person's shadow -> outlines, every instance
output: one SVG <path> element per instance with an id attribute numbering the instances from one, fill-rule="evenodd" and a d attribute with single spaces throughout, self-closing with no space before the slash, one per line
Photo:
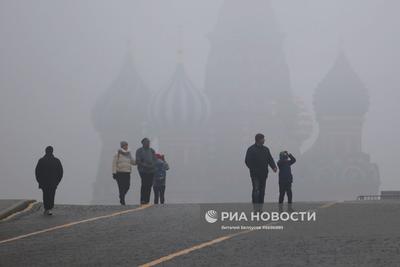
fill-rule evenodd
<path id="1" fill-rule="evenodd" d="M 253 203 L 253 212 L 258 213 L 264 212 L 263 211 L 263 203 Z"/>
<path id="2" fill-rule="evenodd" d="M 288 203 L 287 206 L 286 212 L 291 213 L 295 211 L 293 208 L 292 204 L 290 203 Z M 284 207 L 283 203 L 279 203 L 278 206 L 279 213 L 281 213 L 285 211 L 284 208 Z"/>
<path id="3" fill-rule="evenodd" d="M 287 204 L 286 209 L 285 211 L 283 202 L 278 204 L 278 209 L 279 213 L 286 212 L 291 213 L 296 211 L 293 209 L 293 205 L 290 203 Z M 253 212 L 258 213 L 264 212 L 263 211 L 263 204 L 261 203 L 253 203 Z"/>

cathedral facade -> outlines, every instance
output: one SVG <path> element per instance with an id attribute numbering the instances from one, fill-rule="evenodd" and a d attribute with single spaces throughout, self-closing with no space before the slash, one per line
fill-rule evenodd
<path id="1" fill-rule="evenodd" d="M 207 126 L 212 132 L 213 153 L 210 157 L 209 172 L 216 192 L 231 192 L 227 194 L 217 194 L 213 197 L 225 201 L 250 201 L 251 184 L 248 170 L 244 164 L 244 158 L 247 147 L 254 143 L 254 135 L 260 132 L 266 135 L 266 144 L 271 150 L 276 160 L 280 150 L 288 150 L 295 154 L 299 154 L 301 143 L 310 136 L 311 131 L 309 118 L 303 116 L 303 111 L 293 94 L 290 82 L 290 74 L 284 51 L 284 36 L 279 29 L 274 13 L 269 1 L 257 0 L 243 8 L 243 2 L 238 0 L 224 1 L 214 32 L 209 33 L 210 50 L 206 67 L 205 92 L 211 103 L 211 115 Z M 273 183 L 273 186 L 267 186 L 267 198 L 277 194 L 277 180 L 268 179 L 268 184 Z"/>
<path id="2" fill-rule="evenodd" d="M 153 94 L 148 90 L 135 70 L 132 58 L 128 55 L 120 74 L 104 95 L 100 97 L 94 109 L 94 124 L 103 144 L 97 178 L 94 188 L 93 199 L 95 203 L 114 203 L 116 198 L 113 181 L 111 177 L 111 159 L 117 148 L 120 140 L 126 139 L 134 149 L 143 137 L 149 135 L 159 152 L 165 154 L 171 168 L 167 175 L 166 200 L 172 202 L 249 202 L 251 198 L 251 184 L 249 174 L 244 162 L 246 148 L 254 143 L 254 135 L 260 132 L 266 135 L 266 143 L 276 160 L 280 151 L 288 150 L 298 157 L 298 162 L 294 168 L 295 181 L 293 186 L 295 200 L 353 199 L 360 194 L 378 193 L 379 185 L 379 174 L 377 166 L 370 162 L 369 155 L 362 151 L 362 126 L 368 106 L 368 94 L 343 54 L 339 56 L 333 68 L 319 86 L 314 96 L 314 106 L 319 129 L 319 137 L 310 150 L 301 155 L 300 147 L 311 135 L 313 124 L 311 117 L 301 100 L 297 99 L 292 92 L 289 69 L 284 52 L 284 36 L 280 31 L 269 1 L 255 0 L 245 9 L 241 8 L 243 0 L 228 0 L 222 5 L 215 28 L 209 35 L 210 48 L 206 66 L 204 90 L 199 89 L 192 83 L 182 60 L 179 60 L 169 82 L 160 90 Z M 271 175 L 267 182 L 266 201 L 276 201 L 279 193 L 277 175 Z"/>

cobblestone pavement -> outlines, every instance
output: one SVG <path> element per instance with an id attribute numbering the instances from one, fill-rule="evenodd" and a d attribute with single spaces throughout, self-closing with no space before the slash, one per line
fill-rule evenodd
<path id="1" fill-rule="evenodd" d="M 238 231 L 225 231 L 206 228 L 200 204 L 173 204 L 153 206 L 137 210 L 138 206 L 56 206 L 53 216 L 43 217 L 41 205 L 37 205 L 31 210 L 0 224 L 0 266 L 135 266 L 151 262 L 166 266 L 399 266 L 400 258 L 400 202 L 343 202 L 324 207 L 325 203 L 294 203 L 295 211 L 316 209 L 316 222 L 279 222 L 283 230 L 258 230 L 242 233 Z M 265 204 L 264 210 L 277 210 L 277 204 Z M 29 236 L 23 236 L 31 233 L 37 233 Z"/>

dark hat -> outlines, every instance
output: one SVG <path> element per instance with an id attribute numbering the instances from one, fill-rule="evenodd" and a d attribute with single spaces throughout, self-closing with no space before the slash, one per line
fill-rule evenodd
<path id="1" fill-rule="evenodd" d="M 288 158 L 288 152 L 286 151 L 282 151 L 282 153 L 281 151 L 279 155 L 280 159 L 282 159 L 283 160 Z"/>
<path id="2" fill-rule="evenodd" d="M 53 154 L 53 152 L 54 150 L 52 146 L 47 146 L 45 150 L 45 153 L 48 154 Z"/>
<path id="3" fill-rule="evenodd" d="M 263 134 L 259 133 L 255 135 L 255 141 L 257 142 L 265 138 L 265 136 Z"/>

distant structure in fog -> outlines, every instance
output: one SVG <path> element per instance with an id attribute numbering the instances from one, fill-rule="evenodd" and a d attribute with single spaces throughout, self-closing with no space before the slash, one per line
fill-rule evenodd
<path id="1" fill-rule="evenodd" d="M 378 194 L 380 184 L 379 173 L 377 165 L 370 162 L 370 156 L 362 151 L 362 129 L 365 115 L 369 105 L 369 97 L 366 89 L 352 68 L 345 55 L 342 51 L 337 58 L 332 68 L 319 85 L 314 95 L 314 106 L 319 129 L 319 136 L 310 150 L 303 155 L 298 167 L 298 181 L 295 186 L 302 199 L 312 200 L 333 199 L 331 200 L 354 199 L 359 195 Z"/>
<path id="2" fill-rule="evenodd" d="M 189 79 L 181 58 L 179 61 L 170 83 L 148 100 L 149 95 L 135 70 L 129 57 L 121 73 L 109 90 L 98 102 L 94 111 L 95 124 L 103 143 L 98 176 L 95 186 L 94 198 L 95 202 L 109 202 L 114 198 L 109 162 L 120 138 L 135 142 L 144 130 L 158 143 L 160 152 L 165 153 L 171 168 L 168 174 L 166 198 L 168 202 L 194 202 L 249 201 L 250 181 L 248 172 L 244 165 L 244 154 L 247 147 L 254 142 L 254 135 L 260 131 L 266 134 L 268 145 L 276 156 L 281 148 L 298 154 L 301 145 L 311 134 L 312 122 L 302 104 L 293 97 L 290 82 L 289 71 L 283 48 L 283 36 L 279 30 L 269 1 L 255 0 L 244 8 L 242 0 L 229 0 L 224 2 L 215 29 L 209 36 L 210 50 L 206 68 L 205 88 L 204 92 L 196 88 Z M 277 189 L 271 186 L 269 191 L 276 193 Z M 148 117 L 143 115 L 143 110 L 148 110 Z"/>
<path id="3" fill-rule="evenodd" d="M 249 201 L 250 181 L 248 171 L 244 165 L 244 156 L 247 147 L 254 142 L 254 135 L 259 132 L 265 133 L 267 144 L 276 159 L 280 150 L 288 150 L 295 154 L 299 154 L 301 145 L 311 134 L 312 120 L 304 115 L 304 106 L 299 106 L 291 90 L 289 68 L 287 64 L 284 49 L 284 36 L 280 31 L 274 16 L 273 10 L 268 0 L 254 0 L 244 8 L 242 0 L 226 0 L 222 6 L 218 20 L 214 30 L 209 36 L 210 42 L 210 49 L 206 69 L 205 92 L 210 100 L 212 110 L 208 126 L 212 134 L 210 153 L 207 157 L 208 174 L 206 179 L 213 185 L 207 193 L 209 198 L 224 201 Z M 277 181 L 269 179 L 267 183 L 267 201 L 278 192 Z"/>
<path id="4" fill-rule="evenodd" d="M 98 203 L 107 204 L 118 203 L 117 185 L 112 178 L 112 157 L 118 151 L 120 140 L 125 140 L 129 142 L 129 147 L 134 154 L 135 149 L 140 145 L 140 140 L 146 132 L 147 115 L 148 104 L 150 100 L 150 91 L 147 89 L 135 68 L 132 55 L 127 52 L 120 72 L 109 88 L 98 100 L 93 110 L 93 121 L 95 128 L 99 133 L 102 144 L 97 177 L 94 186 L 93 199 L 93 203 Z M 132 193 L 127 196 L 127 202 L 132 202 Z"/>
<path id="5" fill-rule="evenodd" d="M 127 55 L 126 60 L 120 74 L 106 93 L 99 99 L 94 110 L 94 123 L 103 143 L 98 174 L 94 190 L 94 203 L 117 203 L 116 187 L 111 177 L 111 159 L 117 148 L 120 140 L 129 140 L 131 149 L 135 149 L 143 135 L 149 136 L 158 144 L 160 152 L 165 153 L 171 168 L 168 173 L 166 194 L 167 202 L 197 202 L 250 201 L 251 184 L 248 171 L 244 164 L 245 149 L 254 142 L 254 135 L 259 132 L 264 133 L 275 160 L 280 150 L 288 150 L 299 157 L 294 172 L 295 200 L 353 199 L 359 194 L 377 194 L 379 186 L 379 173 L 376 164 L 371 163 L 368 154 L 362 152 L 362 129 L 364 117 L 368 107 L 368 94 L 343 53 L 338 58 L 334 66 L 319 86 L 315 94 L 314 105 L 320 131 L 318 139 L 309 151 L 300 156 L 300 146 L 311 136 L 313 122 L 304 104 L 292 94 L 290 75 L 284 52 L 284 38 L 276 22 L 272 8 L 268 0 L 254 0 L 243 9 L 243 0 L 226 0 L 222 6 L 214 31 L 209 34 L 210 48 L 206 67 L 204 91 L 197 89 L 190 80 L 180 59 L 168 85 L 151 96 L 135 70 L 131 56 Z M 276 175 L 271 175 L 267 183 L 266 201 L 276 201 L 278 196 L 278 183 Z"/>
<path id="6" fill-rule="evenodd" d="M 205 193 L 207 189 L 201 186 L 201 178 L 204 179 L 207 168 L 204 164 L 208 154 L 206 145 L 208 132 L 205 127 L 209 114 L 210 108 L 208 100 L 204 94 L 193 85 L 186 72 L 182 59 L 182 51 L 178 51 L 180 57 L 173 75 L 168 85 L 153 96 L 151 101 L 149 113 L 150 117 L 149 120 L 153 138 L 158 140 L 159 148 L 160 152 L 165 154 L 170 167 L 167 180 L 167 195 L 166 197 L 169 202 L 189 202 L 200 199 Z"/>

